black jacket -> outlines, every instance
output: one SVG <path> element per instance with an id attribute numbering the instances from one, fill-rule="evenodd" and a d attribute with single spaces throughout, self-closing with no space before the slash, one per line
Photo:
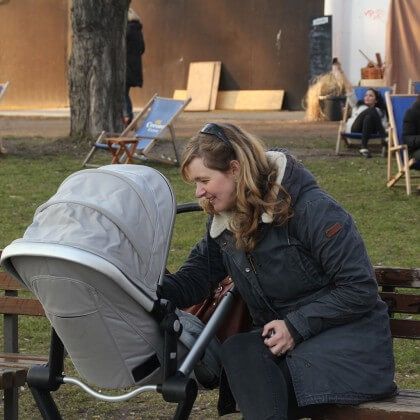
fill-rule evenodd
<path id="1" fill-rule="evenodd" d="M 145 50 L 145 45 L 142 33 L 142 24 L 136 20 L 127 22 L 126 43 L 127 60 L 126 67 L 126 87 L 132 87 L 137 86 L 142 87 L 143 83 L 142 64 L 142 60 L 141 56 Z"/>
<path id="2" fill-rule="evenodd" d="M 403 141 L 408 147 L 409 154 L 411 155 L 415 150 L 420 149 L 420 101 L 416 100 L 412 106 L 407 111 L 404 117 L 403 124 L 403 129 L 402 133 L 403 137 Z"/>
<path id="3" fill-rule="evenodd" d="M 178 272 L 164 277 L 162 294 L 183 308 L 203 300 L 224 276 L 231 275 L 252 316 L 255 329 L 274 319 L 283 319 L 294 328 L 303 340 L 286 356 L 299 406 L 321 403 L 357 403 L 377 398 L 395 391 L 393 354 L 387 307 L 378 296 L 377 283 L 364 244 L 350 215 L 332 198 L 319 188 L 313 176 L 288 155 L 282 184 L 292 197 L 294 217 L 282 227 L 263 222 L 260 227 L 264 240 L 260 240 L 250 255 L 236 248 L 233 234 L 226 228 L 215 229 L 216 215 L 202 241 L 195 246 L 186 262 Z"/>

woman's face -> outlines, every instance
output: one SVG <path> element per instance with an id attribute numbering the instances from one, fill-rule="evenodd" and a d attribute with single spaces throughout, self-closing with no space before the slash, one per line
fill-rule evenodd
<path id="1" fill-rule="evenodd" d="M 188 173 L 189 177 L 196 185 L 196 190 L 195 194 L 197 198 L 204 198 L 208 200 L 216 212 L 229 211 L 234 207 L 236 198 L 236 185 L 235 178 L 239 168 L 239 164 L 236 160 L 231 162 L 231 169 L 226 174 L 220 171 L 207 168 L 203 163 L 202 159 L 197 157 L 192 160 L 188 167 Z"/>
<path id="2" fill-rule="evenodd" d="M 370 107 L 372 107 L 376 105 L 377 101 L 375 93 L 371 90 L 367 90 L 364 97 L 364 104 Z"/>

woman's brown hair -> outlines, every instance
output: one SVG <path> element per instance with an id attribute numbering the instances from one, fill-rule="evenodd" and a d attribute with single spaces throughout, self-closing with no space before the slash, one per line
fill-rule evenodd
<path id="1" fill-rule="evenodd" d="M 185 182 L 191 182 L 188 171 L 189 166 L 194 158 L 201 158 L 204 165 L 210 169 L 226 173 L 231 169 L 230 162 L 235 159 L 241 164 L 237 182 L 236 197 L 236 205 L 232 212 L 232 216 L 229 227 L 235 237 L 237 247 L 250 251 L 256 246 L 258 224 L 264 212 L 273 215 L 273 223 L 280 225 L 284 223 L 293 215 L 290 196 L 281 185 L 276 184 L 277 170 L 275 164 L 268 161 L 263 143 L 258 139 L 235 125 L 226 123 L 214 124 L 217 129 L 221 129 L 229 143 L 216 134 L 216 135 L 201 132 L 190 140 L 184 151 L 181 166 L 181 174 Z M 212 205 L 207 200 L 201 199 L 200 204 L 208 214 L 212 215 L 216 213 Z"/>

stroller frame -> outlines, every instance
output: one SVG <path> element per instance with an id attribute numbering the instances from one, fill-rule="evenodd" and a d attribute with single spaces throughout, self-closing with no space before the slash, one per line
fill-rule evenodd
<path id="1" fill-rule="evenodd" d="M 62 418 L 51 394 L 65 384 L 72 384 L 78 386 L 93 397 L 103 401 L 114 402 L 125 401 L 141 393 L 154 391 L 162 394 L 164 401 L 178 403 L 174 418 L 175 420 L 188 419 L 198 393 L 198 386 L 196 380 L 190 377 L 196 364 L 202 357 L 209 343 L 215 335 L 232 306 L 236 297 L 235 288 L 231 288 L 223 298 L 220 304 L 178 369 L 177 341 L 181 333 L 182 328 L 174 306 L 171 302 L 162 299 L 154 303 L 151 314 L 158 322 L 164 337 L 163 364 L 163 380 L 161 384 L 141 386 L 127 393 L 118 395 L 107 395 L 103 393 L 99 393 L 78 379 L 63 374 L 64 366 L 65 348 L 60 338 L 52 327 L 49 361 L 47 365 L 30 367 L 27 376 L 27 382 L 40 412 L 44 420 L 58 420 Z M 181 213 L 202 210 L 198 203 L 186 203 L 177 206 L 177 213 Z"/>

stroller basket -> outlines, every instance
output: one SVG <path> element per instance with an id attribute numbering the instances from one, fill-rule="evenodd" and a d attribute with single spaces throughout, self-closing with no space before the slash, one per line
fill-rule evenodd
<path id="1" fill-rule="evenodd" d="M 162 393 L 166 401 L 181 402 L 176 418 L 187 417 L 197 392 L 193 369 L 199 372 L 204 386 L 215 387 L 220 373 L 219 344 L 214 335 L 223 318 L 218 316 L 205 328 L 197 318 L 174 308 L 171 303 L 158 299 L 157 290 L 165 269 L 177 208 L 173 191 L 167 179 L 158 171 L 142 165 L 109 165 L 98 169 L 78 171 L 64 180 L 54 196 L 36 210 L 33 221 L 22 238 L 13 242 L 3 250 L 1 262 L 5 270 L 32 291 L 40 301 L 53 328 L 49 366 L 31 368 L 28 374 L 28 383 L 44 418 L 60 415 L 49 393 L 57 389 L 63 382 L 77 384 L 95 397 L 108 401 L 121 401 L 142 392 L 154 390 Z M 119 396 L 109 396 L 96 392 L 79 380 L 61 375 L 65 347 L 80 376 L 92 385 L 109 389 L 115 389 L 141 385 L 138 389 Z M 189 211 L 192 207 L 184 206 L 179 211 Z M 227 310 L 220 307 L 222 314 Z"/>

